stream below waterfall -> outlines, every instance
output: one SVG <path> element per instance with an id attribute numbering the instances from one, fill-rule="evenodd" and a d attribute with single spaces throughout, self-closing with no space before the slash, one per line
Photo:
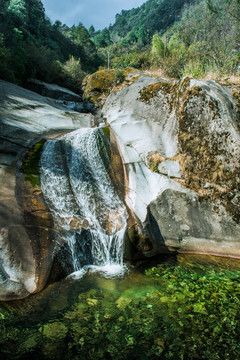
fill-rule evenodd
<path id="1" fill-rule="evenodd" d="M 195 360 L 231 360 L 240 358 L 240 262 L 232 259 L 187 255 L 180 255 L 176 257 L 166 257 L 130 268 L 122 277 L 107 278 L 98 273 L 86 272 L 81 279 L 68 278 L 48 286 L 45 290 L 24 300 L 5 303 L 0 303 L 0 359 L 16 359 L 99 360 L 121 360 L 125 359 L 148 360 Z"/>
<path id="2" fill-rule="evenodd" d="M 56 240 L 59 249 L 64 248 L 63 266 L 69 267 L 66 279 L 48 285 L 43 291 L 23 300 L 4 302 L 0 302 L 0 359 L 9 360 L 199 360 L 225 360 L 240 359 L 240 262 L 236 260 L 211 256 L 191 255 L 161 256 L 125 266 L 123 262 L 123 242 L 127 219 L 127 210 L 115 190 L 107 170 L 110 163 L 108 145 L 102 130 L 98 128 L 77 130 L 45 144 L 41 160 L 41 181 L 44 197 L 51 211 L 55 225 Z"/>
<path id="3" fill-rule="evenodd" d="M 74 276 L 81 276 L 89 265 L 94 270 L 105 272 L 106 276 L 124 271 L 123 260 L 123 240 L 126 227 L 127 212 L 125 206 L 116 193 L 106 169 L 110 160 L 105 136 L 102 130 L 98 128 L 83 128 L 67 134 L 58 139 L 48 141 L 43 152 L 41 160 L 41 185 L 45 199 L 53 215 L 56 231 L 58 235 L 57 241 L 61 244 L 66 243 L 70 251 Z"/>

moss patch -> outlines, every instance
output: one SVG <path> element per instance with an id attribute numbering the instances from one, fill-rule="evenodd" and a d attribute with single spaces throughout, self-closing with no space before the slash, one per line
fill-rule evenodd
<path id="1" fill-rule="evenodd" d="M 140 75 L 138 69 L 128 68 L 119 70 L 119 69 L 104 70 L 100 70 L 92 74 L 87 76 L 83 81 L 84 98 L 89 101 L 93 103 L 96 107 L 102 107 L 107 97 L 112 90 L 117 91 L 121 90 L 124 87 L 131 85 Z"/>
<path id="2" fill-rule="evenodd" d="M 149 155 L 147 159 L 148 161 L 148 165 L 153 172 L 158 172 L 158 166 L 161 162 L 166 160 L 166 158 L 160 154 L 159 153 L 155 153 L 150 155 Z"/>
<path id="3" fill-rule="evenodd" d="M 229 145 L 230 133 L 227 131 L 221 131 L 214 133 L 208 130 L 208 126 L 209 118 L 214 121 L 221 117 L 217 101 L 209 96 L 207 96 L 201 87 L 196 86 L 186 90 L 183 96 L 182 103 L 178 110 L 179 120 L 178 138 L 182 157 L 181 168 L 184 178 L 184 185 L 197 192 L 202 199 L 208 199 L 214 202 L 220 202 L 236 222 L 240 224 L 240 204 L 235 204 L 231 201 L 239 191 L 239 185 L 240 167 L 233 168 L 227 165 L 227 160 L 223 164 L 223 159 L 227 159 L 227 154 L 226 152 Z M 218 206 L 214 207 L 218 212 Z"/>
<path id="4" fill-rule="evenodd" d="M 240 90 L 239 88 L 235 88 L 232 90 L 232 94 L 234 98 L 236 101 L 238 116 L 238 128 L 240 132 Z"/>
<path id="5" fill-rule="evenodd" d="M 110 127 L 106 126 L 107 127 L 103 127 L 102 129 L 104 133 L 110 141 Z"/>
<path id="6" fill-rule="evenodd" d="M 235 98 L 237 102 L 238 108 L 240 108 L 240 89 L 235 88 L 232 90 L 232 94 L 234 98 Z"/>
<path id="7" fill-rule="evenodd" d="M 149 103 L 151 99 L 157 96 L 160 91 L 164 94 L 170 94 L 173 87 L 173 85 L 171 82 L 165 81 L 158 81 L 160 82 L 155 82 L 150 84 L 143 88 L 140 92 L 140 100 L 146 103 Z"/>
<path id="8" fill-rule="evenodd" d="M 42 149 L 46 141 L 46 139 L 42 139 L 42 140 L 35 144 L 26 154 L 22 162 L 22 165 L 20 169 L 25 175 L 24 179 L 30 183 L 32 187 L 39 186 L 41 186 L 40 185 L 39 162 L 41 157 Z"/>
<path id="9" fill-rule="evenodd" d="M 110 134 L 107 127 L 104 127 L 99 130 L 97 134 L 97 144 L 99 152 L 100 155 L 107 170 L 110 164 L 111 155 L 110 138 Z"/>

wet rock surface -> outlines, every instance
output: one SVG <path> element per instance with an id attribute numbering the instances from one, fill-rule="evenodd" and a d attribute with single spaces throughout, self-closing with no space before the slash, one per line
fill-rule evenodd
<path id="1" fill-rule="evenodd" d="M 0 80 L 0 208 L 0 300 L 7 300 L 23 298 L 34 292 L 39 291 L 45 286 L 52 266 L 53 257 L 55 246 L 51 214 L 45 204 L 39 181 L 38 162 L 40 157 L 41 147 L 41 139 L 61 135 L 67 128 L 67 131 L 83 126 L 90 127 L 94 118 L 89 114 L 80 114 L 73 111 L 68 111 L 51 99 L 45 98 L 33 92 Z"/>

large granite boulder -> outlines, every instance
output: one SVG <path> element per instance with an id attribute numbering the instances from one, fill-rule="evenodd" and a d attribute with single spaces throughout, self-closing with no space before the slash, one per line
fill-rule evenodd
<path id="1" fill-rule="evenodd" d="M 77 94 L 70 90 L 55 84 L 49 84 L 39 80 L 35 79 L 29 79 L 27 83 L 28 88 L 33 91 L 43 96 L 56 99 L 59 100 L 66 101 L 81 102 L 82 100 L 81 96 Z"/>
<path id="2" fill-rule="evenodd" d="M 186 78 L 175 82 L 168 80 L 142 75 L 131 85 L 117 92 L 112 92 L 104 104 L 102 111 L 115 135 L 126 170 L 126 202 L 130 210 L 134 214 L 136 223 L 130 230 L 130 237 L 137 238 L 136 231 L 140 242 L 142 237 L 151 239 L 152 247 L 143 246 L 142 253 L 146 256 L 173 251 L 201 253 L 240 257 L 240 131 L 239 106 L 237 97 L 238 89 L 223 87 L 213 81 L 204 82 Z"/>
<path id="3" fill-rule="evenodd" d="M 43 145 L 46 138 L 57 136 L 65 131 L 93 125 L 93 116 L 89 114 L 80 114 L 73 111 L 68 111 L 53 99 L 45 98 L 35 93 L 4 81 L 0 81 L 0 204 L 0 300 L 7 300 L 25 297 L 31 293 L 39 291 L 45 286 L 51 269 L 55 246 L 55 241 L 52 218 L 45 204 L 40 185 L 38 163 Z"/>

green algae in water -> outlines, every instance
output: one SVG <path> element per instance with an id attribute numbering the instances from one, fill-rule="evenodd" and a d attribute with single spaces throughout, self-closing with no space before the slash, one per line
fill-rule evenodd
<path id="1" fill-rule="evenodd" d="M 154 359 L 204 359 L 218 360 L 223 359 L 238 359 L 240 355 L 239 329 L 240 287 L 240 265 L 238 261 L 192 256 L 178 256 L 177 260 L 172 259 L 160 262 L 140 271 L 131 271 L 123 279 L 106 279 L 97 274 L 88 274 L 80 280 L 72 280 L 68 279 L 50 286 L 43 292 L 23 301 L 2 304 L 0 311 L 0 355 L 6 359 L 27 359 L 33 357 L 40 359 Z"/>

